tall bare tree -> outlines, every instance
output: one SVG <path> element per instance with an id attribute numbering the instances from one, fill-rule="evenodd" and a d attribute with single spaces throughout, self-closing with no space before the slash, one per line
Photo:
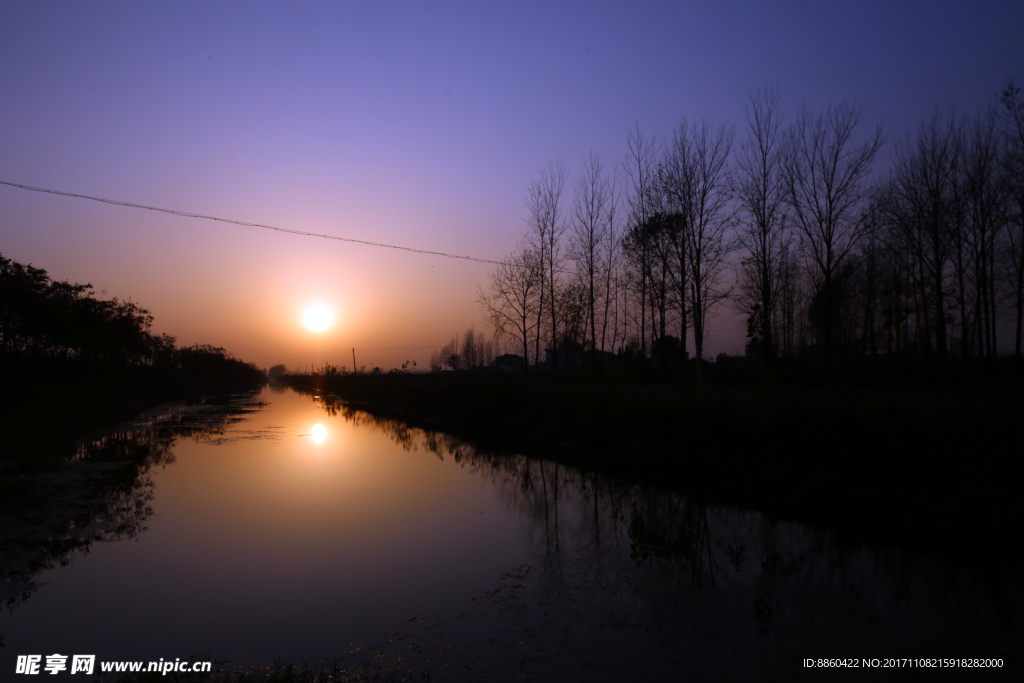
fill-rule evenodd
<path id="1" fill-rule="evenodd" d="M 1007 148 L 1005 158 L 1006 177 L 1012 202 L 1008 215 L 1009 224 L 1006 256 L 1007 266 L 1006 272 L 1015 310 L 1015 356 L 1020 359 L 1022 351 L 1022 328 L 1024 324 L 1024 100 L 1019 89 L 1011 79 L 1005 87 L 1001 100 L 1004 107 L 1004 125 Z"/>
<path id="2" fill-rule="evenodd" d="M 995 357 L 997 349 L 997 299 L 995 271 L 996 257 L 1005 220 L 1008 196 L 1001 156 L 1001 138 L 996 110 L 990 106 L 970 119 L 966 126 L 963 182 L 967 225 L 967 246 L 971 261 L 975 300 L 975 324 L 980 348 L 987 357 Z"/>
<path id="3" fill-rule="evenodd" d="M 823 340 L 826 357 L 830 357 L 834 322 L 835 279 L 846 258 L 853 252 L 865 228 L 870 188 L 867 181 L 873 161 L 883 142 L 881 125 L 862 144 L 855 141 L 854 136 L 862 114 L 858 105 L 840 102 L 814 117 L 805 106 L 798 111 L 795 122 L 787 134 L 787 150 L 783 170 L 792 217 L 802 237 L 803 249 L 821 281 L 823 313 Z"/>
<path id="4" fill-rule="evenodd" d="M 954 189 L 960 161 L 959 133 L 955 116 L 952 112 L 947 116 L 935 114 L 920 126 L 916 138 L 908 137 L 896 145 L 893 168 L 888 185 L 889 200 L 884 203 L 887 212 L 916 259 L 923 276 L 920 283 L 923 301 L 931 300 L 934 317 L 926 329 L 934 329 L 938 358 L 944 362 L 947 358 L 946 299 L 945 282 L 957 217 Z M 925 338 L 925 349 L 930 348 L 930 338 Z"/>
<path id="5" fill-rule="evenodd" d="M 737 160 L 738 180 L 737 196 L 746 215 L 737 234 L 738 244 L 748 252 L 742 263 L 740 289 L 743 302 L 748 313 L 752 313 L 759 332 L 763 357 L 768 360 L 775 355 L 773 334 L 776 307 L 781 291 L 784 247 L 787 239 L 786 200 L 787 190 L 783 172 L 784 137 L 779 87 L 770 87 L 752 94 L 747 111 L 748 135 L 742 146 Z"/>
<path id="6" fill-rule="evenodd" d="M 542 265 L 535 250 L 526 245 L 520 245 L 515 252 L 490 271 L 488 290 L 479 290 L 478 300 L 498 339 L 514 338 L 523 351 L 523 371 L 527 372 L 529 361 L 529 348 L 530 334 L 539 323 L 535 317 L 535 312 L 538 306 L 542 281 Z"/>
<path id="7" fill-rule="evenodd" d="M 618 167 L 610 177 L 607 209 L 605 213 L 606 227 L 600 253 L 600 265 L 602 276 L 603 310 L 601 336 L 599 349 L 603 352 L 606 348 L 609 321 L 612 317 L 611 347 L 614 348 L 618 327 L 618 285 L 620 262 L 621 223 L 620 198 L 620 181 Z M 600 353 L 600 367 L 604 369 L 604 354 Z"/>
<path id="8" fill-rule="evenodd" d="M 538 311 L 537 345 L 538 363 L 540 356 L 540 323 L 546 302 L 550 321 L 550 342 L 552 346 L 552 373 L 557 372 L 558 328 L 559 319 L 557 291 L 562 274 L 562 267 L 566 258 L 562 243 L 567 227 L 561 213 L 561 197 L 569 175 L 559 159 L 542 171 L 540 179 L 530 186 L 527 201 L 529 213 L 528 221 L 530 228 L 529 238 L 541 260 L 543 277 L 541 287 L 547 293 L 542 295 Z"/>
<path id="9" fill-rule="evenodd" d="M 965 174 L 966 160 L 965 132 L 962 120 L 956 128 L 957 166 L 951 182 L 948 208 L 951 236 L 950 259 L 952 266 L 959 318 L 960 336 L 960 356 L 965 359 L 971 355 L 971 332 L 973 328 L 970 321 L 968 286 L 970 267 L 967 245 L 967 214 Z"/>
<path id="10" fill-rule="evenodd" d="M 729 295 L 729 289 L 723 281 L 723 268 L 730 249 L 725 235 L 731 221 L 732 179 L 729 161 L 734 137 L 732 129 L 723 125 L 714 130 L 709 123 L 703 120 L 692 125 L 683 122 L 675 133 L 664 161 L 664 190 L 668 204 L 682 219 L 682 227 L 688 257 L 687 264 L 690 283 L 690 310 L 695 347 L 698 379 L 703 375 L 701 362 L 707 331 L 706 323 L 713 308 Z"/>
<path id="11" fill-rule="evenodd" d="M 602 249 L 607 240 L 608 214 L 612 202 L 610 180 L 604 172 L 600 157 L 591 153 L 585 161 L 583 174 L 576 180 L 573 210 L 571 218 L 570 256 L 576 263 L 576 274 L 585 288 L 587 321 L 593 354 L 593 369 L 597 370 L 597 335 L 596 312 L 602 274 Z M 584 347 L 587 334 L 584 328 Z"/>
<path id="12" fill-rule="evenodd" d="M 645 232 L 653 212 L 652 202 L 657 191 L 657 158 L 659 153 L 655 138 L 643 136 L 637 124 L 634 130 L 630 131 L 627 137 L 627 158 L 623 163 L 623 167 L 629 180 L 629 191 L 628 195 L 630 214 L 628 231 L 635 235 L 635 252 L 638 260 L 639 310 L 640 321 L 639 328 L 639 342 L 641 355 L 647 352 L 646 337 L 646 314 L 648 294 L 650 245 Z"/>

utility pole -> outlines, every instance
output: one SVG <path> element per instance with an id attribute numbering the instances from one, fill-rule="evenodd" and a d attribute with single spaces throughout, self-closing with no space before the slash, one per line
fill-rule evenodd
<path id="1" fill-rule="evenodd" d="M 355 374 L 357 370 L 355 354 L 355 350 L 353 346 L 352 350 L 353 364 L 353 373 Z"/>

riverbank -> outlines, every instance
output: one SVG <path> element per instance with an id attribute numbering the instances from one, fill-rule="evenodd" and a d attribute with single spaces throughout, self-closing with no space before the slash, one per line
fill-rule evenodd
<path id="1" fill-rule="evenodd" d="M 78 440 L 132 418 L 149 409 L 171 402 L 254 390 L 261 385 L 262 378 L 254 376 L 221 381 L 216 378 L 204 378 L 196 373 L 178 374 L 154 372 L 150 368 L 120 369 L 116 372 L 87 368 L 45 377 L 39 382 L 29 377 L 10 382 L 0 398 L 0 474 L 48 467 L 73 452 Z"/>
<path id="2" fill-rule="evenodd" d="M 916 391 L 905 389 L 745 385 L 718 383 L 695 386 L 671 379 L 561 377 L 556 384 L 547 376 L 458 373 L 439 375 L 398 375 L 286 376 L 284 381 L 298 390 L 328 392 L 371 414 L 398 418 L 415 427 L 454 434 L 486 450 L 521 453 L 686 494 L 706 502 L 746 507 L 793 520 L 833 529 L 851 539 L 918 550 L 968 561 L 1022 558 L 1022 548 L 1009 541 L 1024 532 L 1024 485 L 1011 475 L 1020 449 L 1020 434 L 1014 429 L 1024 406 L 1019 388 Z"/>

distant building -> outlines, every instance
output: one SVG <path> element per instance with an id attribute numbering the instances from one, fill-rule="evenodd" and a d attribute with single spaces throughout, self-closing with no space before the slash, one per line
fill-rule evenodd
<path id="1" fill-rule="evenodd" d="M 524 364 L 524 358 L 515 354 L 504 354 L 494 359 L 493 366 L 496 370 L 508 372 L 519 372 L 523 370 Z"/>
<path id="2" fill-rule="evenodd" d="M 567 348 L 558 348 L 557 353 L 557 370 L 569 370 L 592 369 L 595 358 L 593 351 L 584 352 L 582 346 L 578 344 L 574 344 Z M 547 371 L 552 370 L 556 355 L 552 349 L 546 349 L 545 354 L 546 359 L 544 363 L 538 366 L 538 370 Z M 606 351 L 597 351 L 597 363 L 600 368 L 602 363 L 606 366 L 614 361 L 615 355 Z"/>
<path id="3" fill-rule="evenodd" d="M 744 369 L 751 367 L 755 367 L 755 359 L 749 356 L 731 356 L 721 352 L 715 359 L 714 366 L 719 369 L 731 368 Z"/>
<path id="4" fill-rule="evenodd" d="M 654 367 L 665 370 L 675 370 L 689 361 L 689 353 L 684 351 L 679 338 L 671 335 L 665 335 L 654 341 L 652 350 L 651 360 Z"/>
<path id="5" fill-rule="evenodd" d="M 560 370 L 571 369 L 578 369 L 582 367 L 583 356 L 582 347 L 575 344 L 567 348 L 563 347 L 557 349 L 557 353 L 551 349 L 545 349 L 545 364 L 549 370 L 553 368 Z"/>

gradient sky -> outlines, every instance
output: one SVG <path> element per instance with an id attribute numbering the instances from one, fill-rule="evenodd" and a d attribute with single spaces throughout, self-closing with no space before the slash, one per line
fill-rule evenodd
<path id="1" fill-rule="evenodd" d="M 666 138 L 685 116 L 742 126 L 749 92 L 778 82 L 788 113 L 804 102 L 813 109 L 846 97 L 862 104 L 866 126 L 882 122 L 891 141 L 915 127 L 938 106 L 973 111 L 991 101 L 1009 76 L 1024 81 L 1024 4 L 1010 2 L 832 3 L 814 2 L 513 3 L 500 8 L 482 3 L 277 3 L 5 2 L 0 5 L 0 180 L 323 233 L 496 259 L 510 251 L 524 226 L 526 187 L 557 157 L 575 174 L 591 149 L 610 165 L 624 154 L 626 132 L 637 122 L 645 132 Z M 0 253 L 45 268 L 56 278 L 90 282 L 110 295 L 131 297 L 153 311 L 156 331 L 176 335 L 181 343 L 212 342 L 258 364 L 351 363 L 351 348 L 435 347 L 472 324 L 485 327 L 474 299 L 488 266 L 121 208 L 0 186 Z M 724 312 L 713 326 L 708 352 L 738 351 L 744 343 L 741 319 Z M 316 300 L 335 308 L 339 321 L 330 331 L 315 336 L 301 325 L 302 309 Z M 425 366 L 430 349 L 359 353 L 358 364 L 393 366 L 410 357 Z M 890 144 L 877 165 L 887 165 Z"/>

